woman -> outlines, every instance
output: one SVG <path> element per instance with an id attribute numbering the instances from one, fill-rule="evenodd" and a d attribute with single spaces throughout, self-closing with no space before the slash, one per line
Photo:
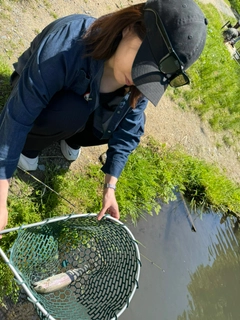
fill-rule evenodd
<path id="1" fill-rule="evenodd" d="M 149 100 L 156 106 L 168 85 L 178 86 L 190 83 L 185 71 L 198 57 L 203 49 L 206 36 L 206 18 L 193 0 L 150 0 L 145 3 L 135 5 L 97 19 L 83 15 L 73 15 L 57 20 L 45 28 L 33 41 L 30 47 L 18 60 L 14 66 L 15 70 L 12 76 L 13 90 L 0 117 L 0 230 L 7 225 L 7 197 L 10 178 L 18 165 L 27 170 L 36 170 L 39 152 L 56 141 L 60 141 L 62 153 L 69 160 L 76 160 L 80 152 L 80 147 L 108 143 L 107 159 L 102 169 L 105 174 L 102 208 L 97 219 L 101 219 L 106 211 L 119 220 L 119 211 L 114 192 L 118 178 L 126 163 L 128 156 L 137 146 L 144 131 L 144 111 Z"/>

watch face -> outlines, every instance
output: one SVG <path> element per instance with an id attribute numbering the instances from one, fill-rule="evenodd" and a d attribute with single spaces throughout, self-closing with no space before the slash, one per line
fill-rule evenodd
<path id="1" fill-rule="evenodd" d="M 104 183 L 104 188 L 111 188 L 115 190 L 116 189 L 116 185 L 108 183 L 106 183 L 105 185 Z"/>

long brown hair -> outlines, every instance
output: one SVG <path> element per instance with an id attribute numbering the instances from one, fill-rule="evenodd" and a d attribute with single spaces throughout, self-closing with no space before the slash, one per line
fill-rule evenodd
<path id="1" fill-rule="evenodd" d="M 110 58 L 115 52 L 122 38 L 122 33 L 123 29 L 131 25 L 133 26 L 133 31 L 137 34 L 139 38 L 143 40 L 146 34 L 146 29 L 143 17 L 143 10 L 145 3 L 140 3 L 103 16 L 94 21 L 93 23 L 87 31 L 83 39 L 85 43 L 86 47 L 86 55 L 90 56 L 96 60 L 106 60 Z M 142 94 L 134 85 L 130 89 L 131 93 L 130 98 L 130 104 L 134 109 Z"/>

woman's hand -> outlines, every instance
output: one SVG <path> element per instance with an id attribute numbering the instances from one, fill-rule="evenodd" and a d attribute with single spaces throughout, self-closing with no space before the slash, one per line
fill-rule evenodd
<path id="1" fill-rule="evenodd" d="M 6 227 L 8 219 L 7 200 L 9 184 L 10 181 L 7 179 L 3 179 L 5 180 L 0 180 L 0 231 L 4 229 Z M 2 237 L 2 235 L 0 235 L 0 240 Z"/>
<path id="2" fill-rule="evenodd" d="M 97 219 L 100 220 L 101 220 L 105 213 L 109 213 L 113 218 L 119 219 L 120 216 L 119 211 L 118 205 L 115 196 L 115 190 L 111 187 L 105 187 L 103 191 L 103 201 L 102 208 L 98 215 Z M 119 180 L 115 177 L 108 174 L 106 174 L 105 177 L 105 184 L 109 184 L 115 186 L 116 186 L 117 180 Z"/>
<path id="3" fill-rule="evenodd" d="M 103 203 L 102 208 L 98 215 L 97 219 L 100 220 L 101 220 L 105 213 L 109 213 L 113 218 L 119 219 L 120 216 L 117 202 L 115 196 L 115 190 L 111 188 L 105 188 L 103 194 Z"/>

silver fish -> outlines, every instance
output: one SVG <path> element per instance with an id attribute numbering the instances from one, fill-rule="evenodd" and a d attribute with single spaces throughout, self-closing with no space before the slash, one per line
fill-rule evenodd
<path id="1" fill-rule="evenodd" d="M 75 281 L 81 276 L 89 270 L 92 269 L 89 264 L 85 265 L 83 266 L 85 267 L 66 271 L 65 273 L 61 273 L 47 278 L 43 280 L 33 283 L 34 290 L 39 293 L 44 294 L 51 293 L 64 288 L 70 284 L 71 283 Z"/>

